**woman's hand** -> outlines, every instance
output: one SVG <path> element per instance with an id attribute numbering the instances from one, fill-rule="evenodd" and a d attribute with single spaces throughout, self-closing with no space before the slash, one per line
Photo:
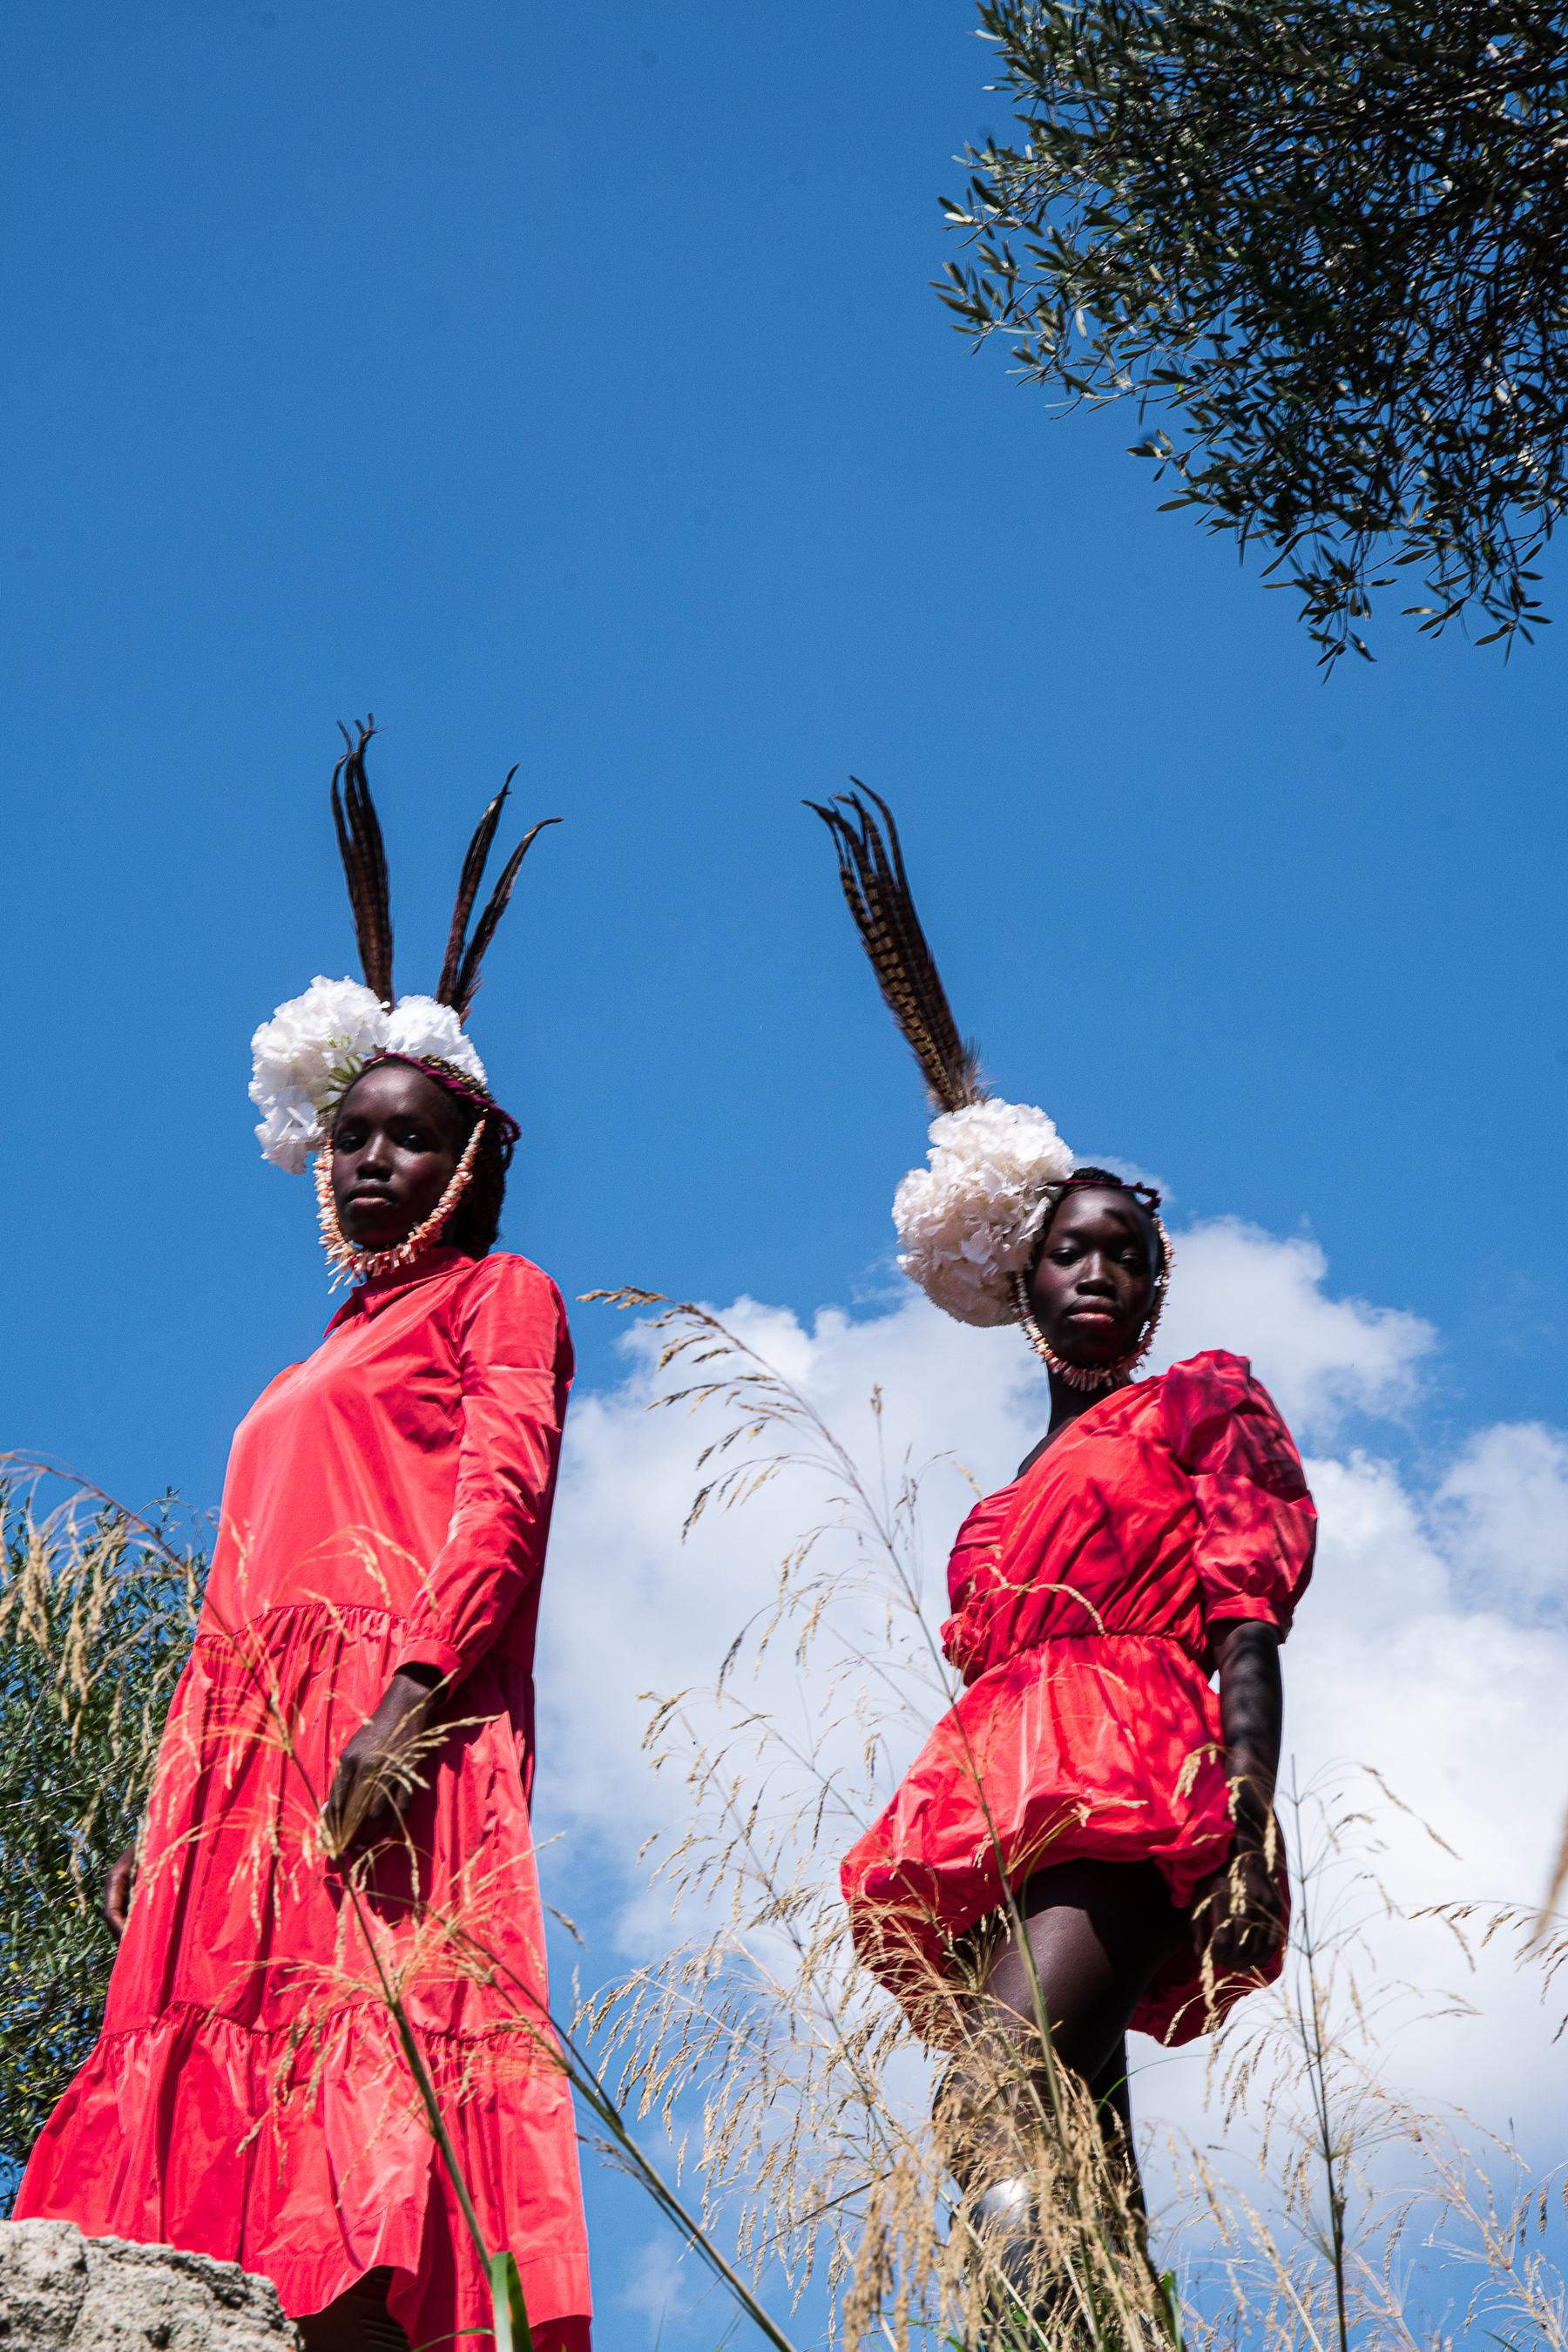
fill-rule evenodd
<path id="1" fill-rule="evenodd" d="M 105 1881 L 103 1902 L 103 1916 L 117 1941 L 122 1936 L 127 1925 L 136 1864 L 136 1849 L 134 1843 L 125 1850 L 112 1865 Z"/>
<path id="2" fill-rule="evenodd" d="M 1217 1977 L 1258 1969 L 1273 1956 L 1285 1934 L 1284 1907 L 1276 1874 L 1277 1838 L 1272 1821 L 1272 1802 L 1280 1747 L 1283 1703 L 1277 1633 L 1269 1623 L 1242 1620 L 1211 1628 L 1212 1647 L 1218 1665 L 1220 1710 L 1236 1833 L 1226 1864 L 1199 1885 L 1193 1909 L 1194 1939 L 1200 1955 L 1207 1951 Z"/>
<path id="3" fill-rule="evenodd" d="M 338 1855 L 357 1841 L 390 1831 L 402 1815 L 411 1796 L 422 1734 L 443 1678 L 436 1666 L 420 1664 L 399 1669 L 394 1675 L 377 1708 L 346 1745 L 323 1810 L 323 1824 L 330 1851 Z"/>

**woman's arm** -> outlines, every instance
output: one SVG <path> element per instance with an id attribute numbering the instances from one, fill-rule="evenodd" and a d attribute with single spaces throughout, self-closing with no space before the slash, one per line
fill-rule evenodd
<path id="1" fill-rule="evenodd" d="M 1269 1958 L 1282 1938 L 1285 1924 L 1276 1873 L 1272 1805 L 1282 1734 L 1282 1693 L 1278 1635 L 1274 1626 L 1253 1619 L 1214 1626 L 1211 1636 L 1219 1671 L 1219 1698 L 1227 1778 L 1232 1784 L 1235 1832 L 1229 1862 L 1201 1886 L 1194 1908 L 1194 1938 L 1201 1952 L 1206 1944 L 1216 1972 L 1222 1975 L 1259 1966 Z"/>
<path id="2" fill-rule="evenodd" d="M 401 1632 L 399 1667 L 427 1666 L 458 1685 L 486 1654 L 543 1567 L 573 1360 L 563 1304 L 549 1278 L 522 1260 L 502 1256 L 483 1262 L 465 1287 L 453 1321 L 462 1396 L 457 1479 L 446 1538 L 428 1568 Z"/>
<path id="3" fill-rule="evenodd" d="M 104 1887 L 103 1912 L 107 1923 L 117 1940 L 122 1937 L 127 1925 L 137 1857 L 136 1844 L 132 1843 L 118 1858 L 110 1870 Z"/>
<path id="4" fill-rule="evenodd" d="M 346 1744 L 323 1809 L 323 1828 L 332 1853 L 393 1832 L 410 1798 L 439 1687 L 458 1685 L 485 1654 L 542 1567 L 573 1360 L 563 1306 L 550 1278 L 520 1259 L 504 1257 L 485 1262 L 471 1278 L 458 1314 L 456 1337 L 461 1377 L 462 1417 L 456 1490 L 446 1541 L 422 1580 L 418 1600 L 401 1628 L 398 1664 L 376 1708 Z"/>
<path id="5" fill-rule="evenodd" d="M 1212 1349 L 1172 1370 L 1161 1384 L 1162 1410 L 1173 1457 L 1190 1478 L 1197 1519 L 1192 1557 L 1211 1654 L 1218 1664 L 1221 1726 L 1227 1778 L 1231 1783 L 1234 1832 L 1228 1863 L 1199 1890 L 1194 1914 L 1194 1937 L 1221 1974 L 1255 1969 L 1272 1957 L 1284 1935 L 1284 1906 L 1274 1881 L 1272 1798 L 1279 1755 L 1282 1706 L 1278 1651 L 1311 1574 L 1317 1519 L 1299 1452 L 1271 1398 L 1243 1358 Z"/>

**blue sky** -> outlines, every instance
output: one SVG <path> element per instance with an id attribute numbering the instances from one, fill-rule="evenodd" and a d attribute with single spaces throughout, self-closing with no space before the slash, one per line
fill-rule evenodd
<path id="1" fill-rule="evenodd" d="M 85 5 L 10 12 L 0 82 L 4 304 L 0 636 L 12 1060 L 4 1438 L 68 1459 L 132 1501 L 170 1485 L 216 1503 L 231 1427 L 278 1366 L 308 1349 L 328 1312 L 307 1187 L 260 1162 L 246 1095 L 250 1031 L 315 973 L 356 970 L 326 804 L 338 721 L 374 709 L 403 989 L 432 985 L 467 831 L 514 761 L 518 820 L 562 816 L 531 853 L 471 1025 L 499 1092 L 525 1126 L 505 1235 L 575 1293 L 619 1282 L 795 1309 L 877 1302 L 890 1286 L 890 1185 L 924 1147 L 920 1090 L 858 957 L 809 797 L 861 776 L 892 800 L 954 1006 L 1003 1092 L 1046 1105 L 1075 1146 L 1157 1171 L 1181 1221 L 1229 1213 L 1322 1245 L 1334 1286 L 1433 1325 L 1424 1388 L 1384 1437 L 1420 1459 L 1499 1423 L 1562 1422 L 1568 1252 L 1555 1195 L 1568 1109 L 1568 1019 L 1561 977 L 1564 672 L 1556 631 L 1513 658 L 1415 639 L 1389 600 L 1373 619 L 1374 667 L 1348 661 L 1325 687 L 1287 598 L 1157 501 L 1128 415 L 1052 423 L 994 352 L 971 355 L 927 287 L 954 248 L 939 214 L 963 140 L 1003 120 L 963 0 L 858 0 L 855 6 L 410 5 L 408 0 Z M 577 1317 L 585 1383 L 618 1378 L 607 1318 Z"/>

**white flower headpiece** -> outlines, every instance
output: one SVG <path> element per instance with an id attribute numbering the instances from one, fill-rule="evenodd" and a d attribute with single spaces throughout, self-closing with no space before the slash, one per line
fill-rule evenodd
<path id="1" fill-rule="evenodd" d="M 931 1123 L 927 1168 L 910 1171 L 898 1186 L 893 1210 L 901 1268 L 944 1312 L 971 1326 L 998 1326 L 1025 1319 L 1028 1299 L 1021 1283 L 1049 1213 L 1074 1170 L 1074 1155 L 1043 1110 L 993 1098 L 980 1081 L 977 1046 L 961 1037 L 914 908 L 894 821 L 886 803 L 873 793 L 887 835 L 857 795 L 837 795 L 840 807 L 808 803 L 833 832 L 844 892 L 886 1001 L 919 1063 L 938 1114 Z M 1121 1363 L 1088 1373 L 1047 1359 L 1078 1386 L 1101 1386 L 1119 1377 L 1147 1351 L 1163 1298 L 1171 1260 L 1154 1194 L 1149 1195 L 1163 1252 L 1152 1307 L 1136 1353 Z"/>
<path id="2" fill-rule="evenodd" d="M 945 1312 L 972 1326 L 999 1326 L 1017 1319 L 1011 1277 L 1027 1267 L 1049 1206 L 1059 1197 L 1059 1184 L 1072 1171 L 1074 1156 L 1043 1110 L 988 1097 L 936 1117 L 930 1126 L 929 1166 L 905 1174 L 895 1193 L 893 1217 L 900 1245 L 900 1266 Z"/>
<path id="3" fill-rule="evenodd" d="M 485 1067 L 451 1007 L 425 995 L 404 996 L 390 1013 L 370 988 L 346 978 L 337 982 L 318 975 L 307 992 L 278 1007 L 272 1018 L 257 1029 L 252 1040 L 253 1075 L 248 1095 L 262 1115 L 256 1130 L 265 1158 L 289 1173 L 305 1173 L 309 1156 L 329 1139 L 341 1097 L 374 1055 L 390 1053 L 416 1059 L 438 1057 L 485 1087 Z"/>
<path id="4" fill-rule="evenodd" d="M 389 879 L 381 832 L 364 771 L 364 749 L 375 730 L 369 719 L 332 773 L 331 803 L 366 983 L 318 976 L 304 993 L 281 1004 L 253 1035 L 250 1098 L 263 1115 L 256 1130 L 266 1160 L 291 1173 L 304 1173 L 309 1157 L 328 1142 L 342 1097 L 373 1057 L 386 1054 L 440 1063 L 487 1091 L 486 1069 L 462 1027 L 479 985 L 481 961 L 510 898 L 522 859 L 548 819 L 534 825 L 510 856 L 470 937 L 468 927 L 512 777 L 486 809 L 465 858 L 444 965 L 435 995 L 394 996 Z M 516 1124 L 491 1107 L 515 1139 Z"/>

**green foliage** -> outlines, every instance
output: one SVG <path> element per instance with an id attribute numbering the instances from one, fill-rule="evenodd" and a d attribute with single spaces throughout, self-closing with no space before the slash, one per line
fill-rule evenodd
<path id="1" fill-rule="evenodd" d="M 132 1841 L 149 1787 L 164 1717 L 194 1633 L 204 1561 L 167 1544 L 168 1505 L 144 1524 L 110 1507 L 85 1514 L 76 1506 L 38 1519 L 29 1499 L 0 1488 L 4 1549 L 0 1585 L 0 2167 L 13 2193 L 20 2165 L 58 2098 L 90 2050 L 100 2030 L 115 1947 L 100 1911 L 102 1883 L 112 1862 Z"/>
<path id="2" fill-rule="evenodd" d="M 1073 405 L 1128 399 L 1164 415 L 1137 446 L 1212 530 L 1271 544 L 1326 664 L 1360 638 L 1378 565 L 1420 566 L 1428 601 L 1405 606 L 1433 635 L 1475 605 L 1489 624 L 1478 642 L 1511 641 L 1542 621 L 1533 568 L 1568 495 L 1568 9 L 1532 0 L 984 0 L 978 13 L 1026 139 L 971 150 L 968 195 L 945 208 L 976 249 L 940 284 L 963 332 L 1009 336 L 1023 373 Z"/>

